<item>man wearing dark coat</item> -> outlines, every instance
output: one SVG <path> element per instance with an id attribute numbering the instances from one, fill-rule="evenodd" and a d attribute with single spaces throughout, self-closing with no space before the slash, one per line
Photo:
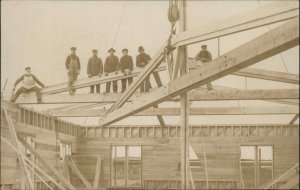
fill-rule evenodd
<path id="1" fill-rule="evenodd" d="M 95 50 L 92 50 L 93 55 L 94 56 L 89 59 L 87 67 L 87 73 L 89 78 L 93 77 L 94 76 L 101 76 L 103 72 L 103 64 L 101 58 L 100 59 L 97 55 L 97 50 L 93 49 Z M 96 84 L 98 85 L 92 85 L 90 87 L 90 93 L 94 93 L 94 87 L 96 86 L 96 93 L 100 93 L 100 84 Z"/>
<path id="2" fill-rule="evenodd" d="M 139 54 L 137 55 L 136 60 L 136 66 L 142 68 L 143 68 L 150 62 L 151 58 L 149 55 L 144 52 L 144 49 L 141 45 L 138 49 Z M 149 92 L 150 87 L 151 89 L 150 76 L 149 76 L 147 77 L 146 77 L 145 81 L 143 81 L 140 87 L 140 92 Z M 159 87 L 162 86 L 162 85 L 158 72 L 153 72 L 153 75 L 156 82 Z"/>
<path id="3" fill-rule="evenodd" d="M 202 45 L 201 47 L 201 51 L 196 55 L 195 59 L 196 61 L 200 61 L 200 63 L 206 63 L 212 61 L 212 57 L 211 52 L 210 53 L 207 49 L 207 45 Z M 213 89 L 211 84 L 209 81 L 206 85 L 208 90 L 212 90 Z"/>
<path id="4" fill-rule="evenodd" d="M 13 90 L 14 91 L 16 86 L 22 81 L 22 85 L 17 91 L 11 98 L 10 101 L 14 103 L 21 93 L 34 91 L 36 94 L 38 103 L 41 103 L 41 97 L 40 90 L 36 85 L 36 83 L 40 85 L 41 87 L 45 87 L 45 85 L 41 82 L 32 74 L 31 73 L 31 68 L 29 67 L 25 67 L 26 73 L 23 75 L 15 82 Z"/>
<path id="5" fill-rule="evenodd" d="M 119 61 L 118 57 L 114 55 L 115 50 L 112 48 L 111 47 L 108 51 L 109 54 L 110 52 L 110 55 L 106 57 L 105 63 L 104 66 L 104 73 L 106 77 L 108 73 L 113 73 L 118 74 L 119 68 Z M 113 81 L 113 92 L 116 93 L 117 93 L 118 89 L 117 85 L 117 81 Z M 109 93 L 110 91 L 111 82 L 107 82 L 106 85 L 106 93 Z"/>
<path id="6" fill-rule="evenodd" d="M 80 73 L 80 62 L 79 58 L 76 54 L 76 49 L 77 48 L 73 47 L 71 49 L 71 55 L 70 55 L 67 57 L 65 65 L 67 70 L 68 76 L 68 80 L 69 94 L 74 96 L 76 89 L 73 88 L 73 84 L 77 79 L 77 78 Z"/>
<path id="7" fill-rule="evenodd" d="M 120 60 L 120 68 L 121 72 L 125 75 L 130 75 L 133 69 L 133 61 L 132 57 L 128 55 L 128 48 L 127 50 L 126 48 L 122 50 L 123 55 Z M 122 91 L 120 92 L 124 92 L 126 90 L 127 80 L 129 86 L 132 82 L 133 81 L 133 77 L 129 77 L 127 78 L 121 79 L 122 87 Z"/>

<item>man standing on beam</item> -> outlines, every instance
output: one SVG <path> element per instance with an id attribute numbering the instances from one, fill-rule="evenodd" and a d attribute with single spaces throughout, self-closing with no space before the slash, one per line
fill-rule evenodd
<path id="1" fill-rule="evenodd" d="M 69 93 L 70 95 L 74 95 L 76 91 L 77 90 L 73 88 L 73 84 L 77 79 L 77 77 L 80 73 L 80 62 L 79 58 L 76 54 L 76 49 L 75 47 L 71 47 L 71 55 L 68 56 L 66 60 L 66 64 L 65 65 L 67 70 L 68 76 L 68 81 Z"/>
<path id="2" fill-rule="evenodd" d="M 133 69 L 133 61 L 132 56 L 128 55 L 128 49 L 126 48 L 125 47 L 122 51 L 123 55 L 120 60 L 120 66 L 121 72 L 125 75 L 130 75 Z M 127 82 L 128 80 L 128 85 L 130 85 L 132 83 L 133 79 L 133 77 L 129 77 L 127 78 L 121 79 L 122 87 L 122 91 L 120 92 L 124 92 L 126 90 Z"/>
<path id="3" fill-rule="evenodd" d="M 104 66 L 104 75 L 107 76 L 109 72 L 110 73 L 113 73 L 118 74 L 119 68 L 119 61 L 118 57 L 114 55 L 115 51 L 113 48 L 110 48 L 108 51 L 108 52 L 110 55 L 106 57 L 105 63 Z M 114 81 L 112 82 L 108 82 L 106 84 L 106 93 L 109 93 L 110 91 L 110 89 L 111 83 L 113 83 L 113 92 L 116 93 L 117 93 L 118 89 L 117 82 L 119 81 Z"/>
<path id="4" fill-rule="evenodd" d="M 144 52 L 144 50 L 143 46 L 139 46 L 138 49 L 139 54 L 137 55 L 136 60 L 136 66 L 142 68 L 143 68 L 150 62 L 151 58 L 149 55 Z M 146 76 L 148 77 L 141 83 L 140 90 L 140 92 L 149 92 L 150 87 L 151 89 L 150 76 Z"/>
<path id="5" fill-rule="evenodd" d="M 93 56 L 93 57 L 90 58 L 88 62 L 87 71 L 88 77 L 90 78 L 94 76 L 101 76 L 103 72 L 103 64 L 101 58 L 100 59 L 97 55 L 97 51 L 96 49 L 92 50 Z M 92 85 L 90 87 L 90 93 L 94 93 L 94 87 L 96 86 L 96 93 L 100 93 L 100 84 L 96 84 L 98 85 Z"/>

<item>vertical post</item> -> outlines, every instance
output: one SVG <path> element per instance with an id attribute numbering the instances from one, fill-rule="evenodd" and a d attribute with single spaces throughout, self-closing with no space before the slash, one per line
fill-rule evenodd
<path id="1" fill-rule="evenodd" d="M 189 148 L 188 146 L 189 124 L 188 102 L 188 92 L 187 92 L 180 94 L 180 106 L 181 128 L 181 189 L 187 189 L 188 173 L 188 152 Z M 186 30 L 187 29 L 186 16 L 187 1 L 185 0 L 180 0 L 179 3 L 179 31 L 182 32 Z M 187 72 L 187 65 L 186 67 L 187 59 L 187 50 L 186 46 L 183 46 L 178 48 L 178 53 L 180 53 L 180 74 L 181 76 L 186 74 Z"/>

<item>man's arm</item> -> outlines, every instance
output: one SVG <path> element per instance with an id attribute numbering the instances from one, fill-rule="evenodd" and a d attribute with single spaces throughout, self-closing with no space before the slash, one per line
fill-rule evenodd
<path id="1" fill-rule="evenodd" d="M 38 78 L 33 75 L 32 76 L 33 78 L 41 87 L 45 87 L 45 86 L 42 82 L 37 79 Z"/>
<path id="2" fill-rule="evenodd" d="M 67 56 L 66 62 L 65 65 L 66 69 L 69 69 L 70 56 Z"/>
<path id="3" fill-rule="evenodd" d="M 127 63 L 125 62 L 124 64 L 124 57 L 121 57 L 119 67 L 120 65 L 120 69 L 123 74 L 125 72 L 124 65 Z"/>
<path id="4" fill-rule="evenodd" d="M 18 78 L 14 84 L 14 87 L 16 87 L 20 81 L 21 82 L 24 78 L 24 75 L 22 75 L 19 79 Z"/>
<path id="5" fill-rule="evenodd" d="M 103 63 L 101 58 L 99 58 L 99 62 L 100 66 L 99 64 L 100 69 L 99 73 L 102 74 L 103 72 Z"/>
<path id="6" fill-rule="evenodd" d="M 91 59 L 89 59 L 87 67 L 87 73 L 88 75 L 91 74 Z"/>
<path id="7" fill-rule="evenodd" d="M 151 59 L 150 55 L 146 54 L 146 57 L 147 63 L 151 61 Z"/>
<path id="8" fill-rule="evenodd" d="M 132 71 L 133 69 L 133 59 L 130 55 L 129 64 L 129 70 Z"/>
<path id="9" fill-rule="evenodd" d="M 142 63 L 140 56 L 137 56 L 136 59 L 136 66 L 139 67 L 144 67 L 144 65 Z"/>
<path id="10" fill-rule="evenodd" d="M 208 61 L 211 61 L 212 60 L 212 56 L 210 52 L 208 52 Z"/>
<path id="11" fill-rule="evenodd" d="M 119 71 L 120 69 L 120 62 L 118 57 L 116 55 L 116 71 Z"/>
<path id="12" fill-rule="evenodd" d="M 104 68 L 104 72 L 108 72 L 108 58 L 105 59 Z"/>
<path id="13" fill-rule="evenodd" d="M 78 62 L 77 63 L 78 70 L 82 69 L 80 67 L 80 61 L 78 56 L 77 58 Z"/>

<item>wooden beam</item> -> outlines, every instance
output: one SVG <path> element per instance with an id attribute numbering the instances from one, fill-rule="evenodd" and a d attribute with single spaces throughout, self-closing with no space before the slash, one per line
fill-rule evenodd
<path id="1" fill-rule="evenodd" d="M 217 107 L 195 108 L 190 108 L 189 111 L 190 115 L 262 115 L 283 114 L 296 114 L 299 112 L 297 106 L 274 106 L 264 107 L 258 106 L 260 107 Z M 108 110 L 90 109 L 88 110 L 65 110 L 61 111 L 55 110 L 56 111 L 51 110 L 46 113 L 55 117 L 104 117 Z M 136 113 L 131 116 L 158 116 L 156 115 L 165 116 L 177 116 L 181 114 L 180 108 L 150 108 Z"/>
<path id="2" fill-rule="evenodd" d="M 188 185 L 189 179 L 189 137 L 189 114 L 188 91 L 186 91 L 180 94 L 180 131 L 181 137 L 180 135 L 181 157 L 181 189 L 189 189 L 189 183 Z M 187 30 L 187 0 L 180 0 L 179 3 L 179 27 L 180 33 Z M 177 49 L 180 53 L 179 62 L 178 62 L 180 66 L 180 76 L 186 75 L 188 70 L 187 65 L 187 49 L 186 45 L 181 47 Z"/>
<path id="3" fill-rule="evenodd" d="M 287 99 L 299 99 L 299 93 L 298 89 L 255 89 L 251 90 L 229 89 L 216 89 L 207 91 L 207 90 L 203 88 L 201 89 L 195 89 L 189 93 L 189 101 L 197 101 L 236 100 L 264 100 Z M 113 94 L 78 94 L 71 96 L 67 94 L 63 94 L 43 95 L 43 99 L 44 103 L 51 104 L 59 104 L 63 103 L 65 104 L 69 103 L 73 104 L 76 103 L 76 105 L 71 105 L 62 109 L 50 109 L 53 110 L 64 110 L 89 108 L 100 105 L 114 102 L 118 100 L 121 96 L 121 94 L 117 93 L 116 94 L 112 93 Z M 36 104 L 36 99 L 35 94 L 31 94 L 29 95 L 20 97 L 15 103 L 22 104 Z M 137 100 L 143 95 L 139 93 L 137 93 L 127 101 L 130 102 Z M 166 101 L 179 101 L 179 97 L 174 97 L 176 98 L 169 99 Z M 81 103 L 86 102 L 88 103 Z"/>
<path id="4" fill-rule="evenodd" d="M 289 125 L 293 125 L 295 121 L 299 118 L 299 113 L 295 114 L 295 115 L 289 123 Z"/>
<path id="5" fill-rule="evenodd" d="M 235 19 L 225 20 L 215 25 L 210 25 L 206 27 L 201 27 L 201 30 L 188 31 L 183 34 L 183 32 L 175 39 L 173 40 L 172 45 L 174 46 L 176 45 L 181 46 L 215 38 L 216 38 L 234 33 L 243 31 L 249 29 L 259 27 L 293 18 L 298 16 L 299 6 L 296 2 L 291 3 L 279 3 L 266 6 L 254 11 L 250 11 L 244 14 L 234 16 Z M 110 112 L 111 112 L 122 106 L 136 90 L 140 86 L 141 82 L 145 80 L 146 77 L 150 75 L 153 70 L 163 61 L 163 56 L 164 48 L 167 44 L 166 41 L 163 45 L 154 57 L 154 58 L 144 69 L 133 82 L 126 90 L 123 94 L 121 98 L 111 107 Z"/>
<path id="6" fill-rule="evenodd" d="M 265 59 L 298 45 L 299 43 L 299 23 L 298 25 L 299 17 L 296 18 L 269 31 L 255 39 L 239 47 L 212 61 L 211 64 L 205 66 L 205 68 L 194 70 L 161 88 L 146 94 L 138 100 L 128 104 L 99 120 L 99 125 L 102 126 L 108 125 L 129 116 L 163 101 L 171 98 L 211 81 L 215 80 L 244 68 Z"/>
<path id="7" fill-rule="evenodd" d="M 284 72 L 279 72 L 268 70 L 259 69 L 253 68 L 247 68 L 240 70 L 231 74 L 232 75 L 247 77 L 252 78 L 267 80 L 281 82 L 295 84 L 299 84 L 299 75 L 295 74 L 288 73 Z M 195 59 L 189 58 L 188 61 L 189 69 L 192 70 L 196 69 L 196 64 L 194 60 Z M 206 63 L 209 64 L 211 63 Z"/>
<path id="8" fill-rule="evenodd" d="M 272 189 L 273 185 L 275 185 L 277 182 L 286 181 L 286 178 L 292 174 L 295 174 L 293 175 L 298 174 L 299 176 L 299 163 L 296 164 L 291 168 L 281 175 L 275 179 L 270 183 L 264 187 L 261 187 L 261 189 Z"/>
<path id="9" fill-rule="evenodd" d="M 26 157 L 24 157 L 25 161 L 27 161 L 30 166 L 31 164 L 31 166 L 42 174 L 49 180 L 59 187 L 60 189 L 64 190 L 66 189 L 62 186 L 55 180 L 49 175 L 45 172 L 37 165 L 31 161 L 31 160 Z M 17 154 L 20 154 L 20 151 L 5 138 L 1 136 L 1 140 L 11 147 Z"/>
<path id="10" fill-rule="evenodd" d="M 98 156 L 97 158 L 96 169 L 94 181 L 93 185 L 94 189 L 97 189 L 99 187 L 99 183 L 101 171 L 102 160 L 101 157 Z"/>
<path id="11" fill-rule="evenodd" d="M 19 140 L 35 157 L 43 166 L 51 172 L 60 180 L 63 185 L 69 189 L 73 190 L 77 190 L 76 189 L 64 176 L 51 165 L 48 161 L 38 154 L 36 150 L 31 147 L 25 140 L 20 137 Z"/>
<path id="12" fill-rule="evenodd" d="M 26 181 L 26 185 L 29 189 L 33 189 L 34 185 L 31 178 L 30 174 L 26 166 L 25 157 L 24 153 L 22 153 L 21 149 L 21 145 L 17 137 L 17 135 L 16 131 L 14 127 L 14 125 L 11 118 L 8 114 L 7 110 L 4 108 L 2 108 L 3 112 L 7 122 L 11 137 L 13 145 L 17 149 L 19 154 L 18 155 L 19 161 L 20 159 L 21 166 L 23 170 L 25 177 Z"/>
<path id="13" fill-rule="evenodd" d="M 172 45 L 180 46 L 193 44 L 199 42 L 224 36 L 247 30 L 256 28 L 283 21 L 294 18 L 299 16 L 299 6 L 298 2 L 294 1 L 280 1 L 282 2 L 277 2 L 267 5 L 261 7 L 254 10 L 250 11 L 237 15 L 235 15 L 230 18 L 226 18 L 217 22 L 211 23 L 207 25 L 203 25 L 198 28 L 191 30 L 186 31 L 182 33 L 172 40 Z"/>
<path id="14" fill-rule="evenodd" d="M 81 180 L 88 189 L 93 189 L 92 185 L 88 182 L 88 181 L 81 173 L 76 166 L 73 160 L 70 156 L 65 156 L 65 161 L 66 163 L 72 170 Z"/>
<path id="15" fill-rule="evenodd" d="M 137 76 L 143 69 L 137 68 L 135 68 L 131 74 L 131 75 L 124 76 L 122 73 L 116 74 L 118 75 L 112 74 L 107 76 L 103 76 L 99 77 L 97 76 L 89 78 L 79 79 L 80 80 L 75 81 L 73 85 L 74 89 L 78 89 L 91 86 L 91 85 L 102 84 L 113 81 L 120 80 L 124 78 L 133 77 Z M 41 94 L 52 94 L 64 92 L 68 91 L 68 83 L 66 82 L 64 83 L 59 84 L 52 86 L 46 87 L 41 89 Z M 161 66 L 157 68 L 156 67 L 155 71 L 163 71 L 166 69 L 165 66 Z"/>
<path id="16" fill-rule="evenodd" d="M 278 188 L 279 189 L 286 189 L 284 190 L 288 189 L 292 189 L 296 186 L 299 185 L 299 174 L 295 176 L 290 179 L 283 185 Z"/>

